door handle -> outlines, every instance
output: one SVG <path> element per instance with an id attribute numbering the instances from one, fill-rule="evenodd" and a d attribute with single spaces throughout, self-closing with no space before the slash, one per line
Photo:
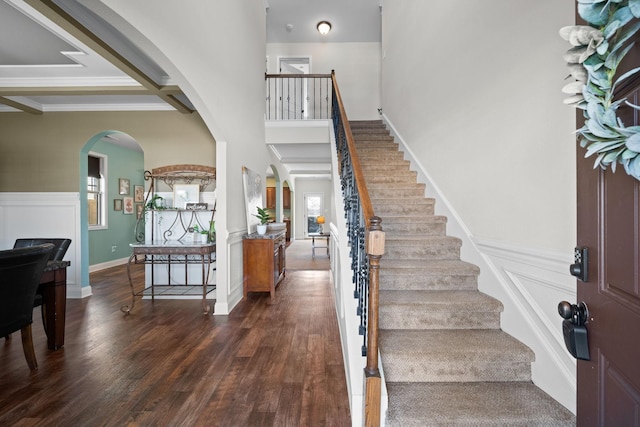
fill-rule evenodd
<path id="1" fill-rule="evenodd" d="M 569 266 L 570 274 L 575 277 L 579 280 L 583 282 L 588 282 L 588 248 L 584 247 L 583 248 L 577 247 L 574 250 L 574 263 Z"/>
<path id="2" fill-rule="evenodd" d="M 587 322 L 589 315 L 588 307 L 583 301 L 578 304 L 571 304 L 567 301 L 563 301 L 558 304 L 558 314 L 565 319 L 562 323 L 563 329 L 563 335 L 566 347 L 570 354 L 577 359 L 586 360 L 590 360 L 588 344 L 587 330 L 585 324 Z"/>
<path id="3" fill-rule="evenodd" d="M 573 323 L 577 325 L 583 325 L 587 322 L 589 314 L 588 308 L 586 303 L 582 302 L 578 305 L 567 302 L 568 301 L 563 301 L 558 304 L 558 311 L 559 315 L 565 319 L 569 320 Z"/>

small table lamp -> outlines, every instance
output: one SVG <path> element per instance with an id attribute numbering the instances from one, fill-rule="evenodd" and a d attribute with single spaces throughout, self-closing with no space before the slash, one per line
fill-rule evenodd
<path id="1" fill-rule="evenodd" d="M 320 234 L 322 234 L 324 233 L 323 226 L 324 222 L 325 224 L 325 220 L 324 216 L 318 216 L 316 219 L 317 222 L 320 226 Z"/>

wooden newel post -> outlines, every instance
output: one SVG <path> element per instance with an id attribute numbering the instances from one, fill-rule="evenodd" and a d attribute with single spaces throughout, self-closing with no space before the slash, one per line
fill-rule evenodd
<path id="1" fill-rule="evenodd" d="M 369 300 L 367 334 L 367 361 L 365 369 L 365 409 L 364 420 L 365 426 L 380 426 L 381 379 L 378 364 L 378 322 L 379 300 L 379 268 L 380 260 L 384 252 L 385 234 L 381 226 L 381 218 L 373 216 L 370 220 L 370 226 L 367 234 L 366 249 L 369 260 Z"/>

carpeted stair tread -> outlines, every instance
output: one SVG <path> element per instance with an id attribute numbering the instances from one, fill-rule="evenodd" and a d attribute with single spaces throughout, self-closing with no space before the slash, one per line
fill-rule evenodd
<path id="1" fill-rule="evenodd" d="M 387 188 L 383 186 L 376 188 L 370 188 L 367 186 L 369 192 L 372 199 L 384 198 L 386 197 L 393 198 L 416 197 L 424 197 L 425 187 L 399 188 L 398 187 L 392 188 Z"/>
<path id="2" fill-rule="evenodd" d="M 378 148 L 369 148 L 371 149 L 358 150 L 358 156 L 364 160 L 371 159 L 379 162 L 383 162 L 389 160 L 394 160 L 399 161 L 404 160 L 404 156 L 402 152 Z"/>
<path id="3" fill-rule="evenodd" d="M 380 161 L 384 161 L 385 158 L 390 158 L 403 159 L 403 153 L 393 149 L 385 147 L 372 146 L 370 147 L 358 147 L 357 149 L 358 155 L 364 159 L 369 157 L 378 159 Z"/>
<path id="4" fill-rule="evenodd" d="M 459 252 L 461 245 L 461 240 L 457 238 L 445 235 L 441 236 L 386 233 L 385 240 L 385 257 L 389 259 L 447 259 L 459 259 Z"/>
<path id="5" fill-rule="evenodd" d="M 503 309 L 502 303 L 493 298 L 476 290 L 384 290 L 379 293 L 380 302 L 379 319 L 379 328 L 384 329 L 414 329 L 498 329 L 500 324 L 500 314 Z"/>
<path id="6" fill-rule="evenodd" d="M 364 132 L 371 131 L 369 132 L 379 131 L 383 131 L 390 132 L 383 123 L 370 124 L 366 125 L 362 123 L 350 123 L 352 133 Z"/>
<path id="7" fill-rule="evenodd" d="M 395 235 L 385 236 L 385 246 L 398 245 L 405 245 L 409 246 L 418 245 L 429 245 L 452 244 L 457 246 L 461 246 L 461 239 L 451 236 L 427 236 L 414 234 L 412 235 Z"/>
<path id="8" fill-rule="evenodd" d="M 534 354 L 527 346 L 500 330 L 481 330 L 477 331 L 459 330 L 450 330 L 409 330 L 405 331 L 385 330 L 380 330 L 380 338 L 385 344 L 385 353 L 389 355 L 398 354 L 416 354 L 427 355 L 432 360 L 465 361 L 472 361 L 477 354 L 483 354 L 492 355 L 493 362 L 500 360 L 514 359 L 518 361 L 529 362 L 534 362 Z"/>
<path id="9" fill-rule="evenodd" d="M 458 260 L 393 260 L 383 257 L 380 263 L 379 284 L 381 290 L 477 290 L 477 278 L 480 269 L 475 265 Z"/>
<path id="10" fill-rule="evenodd" d="M 372 124 L 354 123 L 350 123 L 352 133 L 365 132 L 383 131 L 390 132 L 384 124 L 380 123 Z"/>
<path id="11" fill-rule="evenodd" d="M 439 215 L 426 214 L 419 210 L 422 208 L 414 208 L 414 210 L 407 212 L 403 214 L 393 214 L 377 215 L 383 219 L 383 223 L 399 223 L 404 224 L 413 222 L 436 223 L 447 223 L 447 217 Z"/>
<path id="12" fill-rule="evenodd" d="M 425 188 L 424 184 L 402 182 L 400 183 L 366 183 L 367 189 L 378 194 L 388 191 L 399 190 L 417 190 L 423 192 Z"/>
<path id="13" fill-rule="evenodd" d="M 576 422 L 574 415 L 548 395 L 530 382 L 488 382 L 466 383 L 386 383 L 389 397 L 389 408 L 386 421 L 388 426 L 416 427 L 431 426 L 507 426 L 530 427 L 574 427 Z"/>
<path id="14" fill-rule="evenodd" d="M 352 126 L 357 126 L 359 125 L 364 126 L 373 126 L 378 125 L 385 126 L 383 121 L 380 119 L 375 119 L 371 120 L 349 120 L 349 124 Z"/>
<path id="15" fill-rule="evenodd" d="M 385 159 L 384 163 L 377 159 L 367 159 L 361 158 L 360 163 L 363 169 L 385 169 L 390 166 L 396 167 L 397 166 L 403 166 L 410 167 L 410 162 L 402 157 L 398 158 L 392 159 Z"/>
<path id="16" fill-rule="evenodd" d="M 497 329 L 405 330 L 381 330 L 379 334 L 381 358 L 386 380 L 393 382 L 451 382 L 455 381 L 472 382 L 495 381 L 530 381 L 531 377 L 530 363 L 534 360 L 534 353 L 523 344 L 507 334 Z"/>
<path id="17" fill-rule="evenodd" d="M 425 203 L 403 203 L 402 199 L 395 199 L 397 203 L 380 203 L 376 200 L 372 200 L 372 205 L 377 216 L 412 216 L 417 213 L 425 218 L 430 216 L 434 216 L 434 203 L 430 202 L 425 199 Z"/>
<path id="18" fill-rule="evenodd" d="M 437 259 L 441 260 L 450 259 L 459 259 L 461 243 L 460 239 L 448 236 L 412 235 L 395 235 L 392 233 L 386 233 L 385 240 L 385 258 L 396 260 L 399 259 L 415 260 L 424 259 Z"/>
<path id="19" fill-rule="evenodd" d="M 365 181 L 367 186 L 378 183 L 398 183 L 415 184 L 416 177 L 415 172 L 406 171 L 408 172 L 396 173 L 391 175 L 364 173 Z"/>
<path id="20" fill-rule="evenodd" d="M 380 291 L 380 303 L 406 306 L 428 306 L 429 310 L 438 311 L 451 311 L 453 306 L 457 310 L 465 310 L 466 312 L 481 311 L 491 311 L 500 312 L 504 309 L 502 305 L 498 300 L 478 291 L 449 291 L 445 290 L 429 291 L 400 291 L 389 290 L 385 291 Z"/>
<path id="21" fill-rule="evenodd" d="M 414 271 L 418 270 L 421 275 L 440 275 L 444 274 L 469 275 L 477 276 L 480 272 L 480 268 L 475 265 L 461 260 L 443 260 L 435 261 L 426 260 L 418 262 L 414 260 L 386 260 L 383 255 L 380 261 L 381 271 L 391 271 L 395 274 L 401 275 L 404 274 L 410 274 Z"/>
<path id="22" fill-rule="evenodd" d="M 428 204 L 434 207 L 435 203 L 435 199 L 426 197 L 407 197 L 398 196 L 394 197 L 387 197 L 383 198 L 375 197 L 370 197 L 371 202 L 375 206 L 392 205 L 396 204 L 401 203 L 408 205 L 421 205 Z"/>
<path id="23" fill-rule="evenodd" d="M 395 141 L 395 139 L 387 133 L 363 133 L 358 135 L 354 135 L 355 145 L 357 149 L 374 145 L 382 147 L 391 147 L 396 150 L 398 150 L 399 146 Z"/>
<path id="24" fill-rule="evenodd" d="M 374 165 L 361 164 L 363 173 L 365 177 L 372 173 L 379 174 L 402 174 L 406 173 L 410 171 L 408 163 L 404 165 L 398 164 L 384 163 L 386 164 L 373 166 Z"/>
<path id="25" fill-rule="evenodd" d="M 408 221 L 394 220 L 392 223 L 387 216 L 382 214 L 377 215 L 383 220 L 383 228 L 387 235 L 388 236 L 400 236 L 404 235 L 411 236 L 417 234 L 425 236 L 444 236 L 446 233 L 446 221 Z"/>
<path id="26" fill-rule="evenodd" d="M 387 171 L 375 170 L 369 170 L 366 166 L 362 168 L 365 179 L 388 178 L 401 177 L 404 179 L 410 180 L 414 185 L 416 182 L 417 173 L 405 167 L 403 170 L 394 170 L 393 173 L 388 173 Z"/>
<path id="27" fill-rule="evenodd" d="M 397 195 L 393 197 L 376 197 L 374 196 L 370 197 L 371 202 L 374 207 L 377 206 L 384 207 L 388 205 L 394 205 L 401 204 L 409 206 L 428 205 L 435 206 L 435 199 L 423 196 L 419 197 L 414 196 L 410 197 Z"/>

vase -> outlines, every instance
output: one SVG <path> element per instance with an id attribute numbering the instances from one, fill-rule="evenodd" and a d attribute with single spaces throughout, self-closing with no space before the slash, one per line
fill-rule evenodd
<path id="1" fill-rule="evenodd" d="M 266 232 L 267 228 L 267 224 L 261 224 L 257 226 L 257 233 L 260 235 L 264 235 Z"/>

